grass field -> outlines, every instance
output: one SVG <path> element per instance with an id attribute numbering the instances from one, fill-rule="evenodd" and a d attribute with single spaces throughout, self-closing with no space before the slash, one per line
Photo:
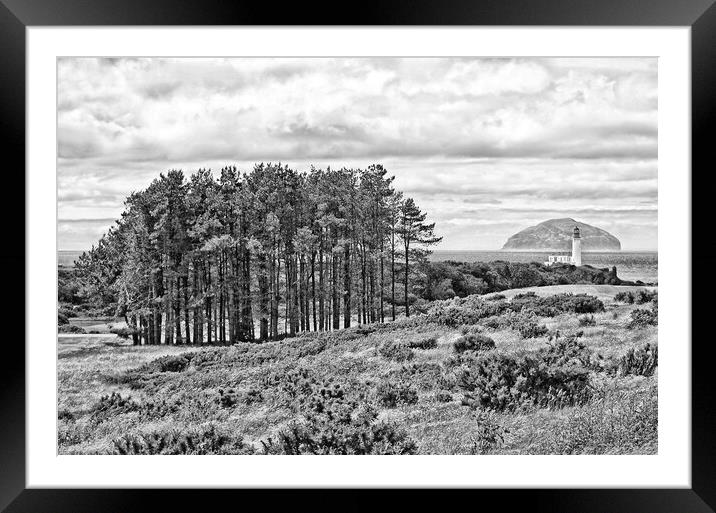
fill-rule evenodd
<path id="1" fill-rule="evenodd" d="M 615 293 L 638 288 L 581 285 L 503 291 L 506 299 L 447 302 L 442 316 L 432 313 L 390 323 L 259 344 L 239 344 L 229 347 L 136 347 L 114 335 L 60 336 L 58 343 L 58 449 L 60 454 L 148 453 L 297 453 L 544 454 L 656 454 L 657 448 L 657 371 L 643 363 L 651 356 L 638 350 L 657 345 L 657 325 L 629 329 L 633 310 L 649 308 L 649 304 L 627 304 L 614 301 Z M 601 300 L 605 309 L 588 315 L 567 311 L 529 317 L 504 310 L 530 289 L 542 296 L 564 293 L 587 293 Z M 539 395 L 525 394 L 519 382 L 504 386 L 514 365 L 522 366 L 541 391 Z M 455 348 L 483 338 L 492 339 L 494 347 L 470 347 L 462 353 Z M 487 311 L 496 303 L 504 312 L 477 319 L 475 309 Z M 453 319 L 475 318 L 475 322 L 454 324 Z M 525 325 L 537 330 L 525 337 Z"/>

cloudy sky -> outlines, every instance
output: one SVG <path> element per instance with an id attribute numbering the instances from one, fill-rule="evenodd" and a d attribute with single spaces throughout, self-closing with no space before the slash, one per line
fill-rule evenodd
<path id="1" fill-rule="evenodd" d="M 657 60 L 652 58 L 608 59 L 468 59 L 428 58 L 275 59 L 255 58 L 215 59 L 109 59 L 67 58 L 58 61 L 58 248 L 87 250 L 121 213 L 125 196 L 148 185 L 158 173 L 175 167 L 190 172 L 204 166 L 217 170 L 230 163 L 248 171 L 256 161 L 282 161 L 302 171 L 314 166 L 361 167 L 380 162 L 396 177 L 395 185 L 427 211 L 443 241 L 439 249 L 499 249 L 508 237 L 519 230 L 554 217 L 570 217 L 606 229 L 621 240 L 623 249 L 657 249 Z"/>

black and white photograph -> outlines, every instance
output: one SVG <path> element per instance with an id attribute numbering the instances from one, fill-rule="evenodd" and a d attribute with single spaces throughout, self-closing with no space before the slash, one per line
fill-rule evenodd
<path id="1" fill-rule="evenodd" d="M 57 449 L 58 455 L 376 455 L 658 455 L 658 59 L 653 57 L 483 57 L 61 57 L 57 59 Z"/>

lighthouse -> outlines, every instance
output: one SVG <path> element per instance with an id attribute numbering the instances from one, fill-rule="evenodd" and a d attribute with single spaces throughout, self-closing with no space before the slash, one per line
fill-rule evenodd
<path id="1" fill-rule="evenodd" d="M 547 260 L 543 265 L 549 266 L 556 264 L 569 264 L 577 266 L 582 266 L 581 251 L 581 235 L 578 226 L 575 226 L 573 230 L 572 245 L 572 253 L 570 257 L 565 251 L 563 254 L 557 255 L 549 255 Z"/>
<path id="2" fill-rule="evenodd" d="M 581 251 L 581 239 L 579 227 L 575 226 L 573 231 L 572 246 L 572 255 L 571 259 L 572 263 L 576 266 L 582 266 Z"/>

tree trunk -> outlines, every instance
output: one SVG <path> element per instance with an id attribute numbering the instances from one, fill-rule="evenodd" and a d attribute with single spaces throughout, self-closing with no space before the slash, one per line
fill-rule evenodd
<path id="1" fill-rule="evenodd" d="M 258 276 L 259 298 L 259 317 L 260 321 L 259 338 L 262 342 L 268 340 L 269 336 L 269 293 L 270 295 L 266 254 L 260 253 L 258 257 Z"/>
<path id="2" fill-rule="evenodd" d="M 406 244 L 405 249 L 405 270 L 404 287 L 405 309 L 405 313 L 406 317 L 410 317 L 409 316 L 408 287 L 409 275 L 409 245 Z"/>
<path id="3" fill-rule="evenodd" d="M 384 282 L 384 267 L 383 246 L 381 241 L 380 267 L 380 280 L 379 293 L 380 295 L 379 300 L 379 304 L 380 312 L 379 319 L 381 323 L 385 323 L 384 304 L 384 298 L 383 300 L 385 283 Z"/>
<path id="4" fill-rule="evenodd" d="M 292 302 L 293 302 L 291 319 L 292 329 L 292 335 L 298 333 L 299 329 L 299 317 L 300 313 L 299 308 L 299 297 L 298 290 L 299 286 L 298 267 L 298 256 L 294 255 L 292 259 L 291 287 L 292 289 Z"/>
<path id="5" fill-rule="evenodd" d="M 320 330 L 323 331 L 325 330 L 325 299 L 324 276 L 324 259 L 323 255 L 322 244 L 319 249 L 319 318 Z"/>
<path id="6" fill-rule="evenodd" d="M 311 258 L 311 273 L 310 277 L 311 279 L 311 296 L 312 310 L 313 328 L 313 332 L 318 331 L 317 324 L 316 299 L 316 294 L 315 271 L 315 266 L 316 252 L 314 251 Z"/>
<path id="7" fill-rule="evenodd" d="M 304 305 L 304 294 L 305 296 L 304 284 L 305 264 L 303 254 L 299 258 L 298 291 L 297 297 L 299 304 L 298 311 L 299 315 L 300 327 L 300 331 L 302 332 L 306 330 L 305 316 Z"/>
<path id="8" fill-rule="evenodd" d="M 275 260 L 276 268 L 274 282 L 274 298 L 272 314 L 272 322 L 274 331 L 273 336 L 274 340 L 279 338 L 279 314 L 280 292 L 281 260 L 276 255 Z"/>
<path id="9" fill-rule="evenodd" d="M 240 326 L 239 340 L 248 341 L 254 341 L 254 335 L 253 316 L 251 290 L 251 254 L 248 248 L 244 248 L 241 268 L 242 276 L 242 284 L 241 291 L 242 295 L 240 303 L 241 307 L 239 327 Z"/>
<path id="10" fill-rule="evenodd" d="M 343 283 L 344 291 L 343 293 L 344 297 L 344 328 L 349 328 L 351 325 L 351 279 L 350 256 L 350 245 L 346 244 L 344 247 L 344 255 L 343 253 L 344 265 L 343 271 L 344 277 L 344 285 Z"/>
<path id="11" fill-rule="evenodd" d="M 175 284 L 176 288 L 175 294 L 175 298 L 172 299 L 174 303 L 174 314 L 176 338 L 176 344 L 182 344 L 183 340 L 181 334 L 181 315 L 180 292 L 180 278 L 181 277 L 177 276 Z"/>
<path id="12" fill-rule="evenodd" d="M 171 297 L 172 292 L 171 287 L 172 282 L 167 276 L 165 280 L 163 300 L 164 300 L 165 313 L 164 332 L 164 341 L 165 345 L 173 345 L 174 340 L 173 337 L 173 329 L 171 316 L 172 312 Z"/>
<path id="13" fill-rule="evenodd" d="M 340 313 L 339 300 L 338 277 L 339 261 L 334 253 L 332 256 L 332 292 L 333 290 L 332 299 L 333 329 L 336 330 L 340 329 Z"/>
<path id="14" fill-rule="evenodd" d="M 392 235 L 391 260 L 391 304 L 392 320 L 395 321 L 396 319 L 395 290 L 395 245 L 394 240 L 395 236 Z"/>
<path id="15" fill-rule="evenodd" d="M 212 289 L 211 274 L 211 262 L 208 258 L 206 262 L 207 278 L 207 287 L 206 289 L 207 293 L 205 301 L 207 324 L 207 344 L 212 344 L 212 314 L 213 308 L 211 296 Z"/>

